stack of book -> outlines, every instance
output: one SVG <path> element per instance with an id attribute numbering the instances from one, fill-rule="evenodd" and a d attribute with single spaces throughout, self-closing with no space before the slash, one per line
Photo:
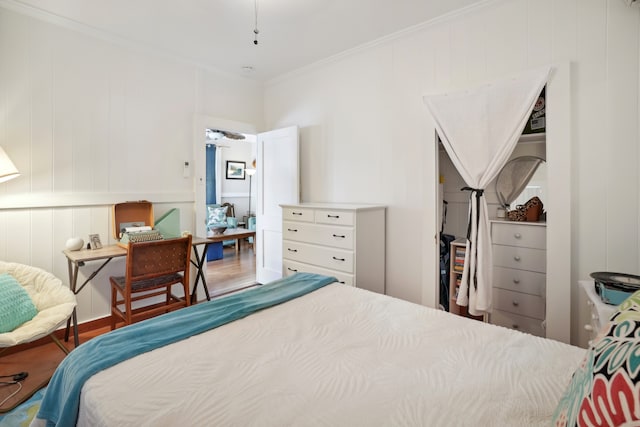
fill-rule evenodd
<path id="1" fill-rule="evenodd" d="M 464 247 L 456 247 L 455 251 L 454 264 L 453 269 L 454 267 L 454 271 L 458 272 L 462 272 L 464 269 L 464 265 L 466 248 Z"/>

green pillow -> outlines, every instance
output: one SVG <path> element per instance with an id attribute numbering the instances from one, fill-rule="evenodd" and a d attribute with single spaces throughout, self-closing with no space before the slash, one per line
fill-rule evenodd
<path id="1" fill-rule="evenodd" d="M 0 274 L 0 333 L 5 333 L 10 332 L 35 317 L 38 312 L 30 297 L 26 291 L 14 277 L 7 273 Z"/>

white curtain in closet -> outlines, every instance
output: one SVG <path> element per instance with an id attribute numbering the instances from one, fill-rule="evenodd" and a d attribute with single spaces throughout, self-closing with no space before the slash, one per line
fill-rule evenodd
<path id="1" fill-rule="evenodd" d="M 471 89 L 439 95 L 425 96 L 424 101 L 434 119 L 437 132 L 450 158 L 467 185 L 464 189 L 470 192 L 469 224 L 464 271 L 457 301 L 458 305 L 467 306 L 472 316 L 492 312 L 492 258 L 488 209 L 483 193 L 486 187 L 496 176 L 508 160 L 523 130 L 541 91 L 546 83 L 551 71 L 551 67 L 545 67 Z"/>

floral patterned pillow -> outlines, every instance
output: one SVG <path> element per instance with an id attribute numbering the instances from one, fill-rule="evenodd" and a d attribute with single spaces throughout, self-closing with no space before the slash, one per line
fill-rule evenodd
<path id="1" fill-rule="evenodd" d="M 571 381 L 554 414 L 553 426 L 605 426 L 640 425 L 640 291 L 637 291 L 620 305 L 617 311 L 612 315 L 611 320 L 595 342 L 574 374 Z"/>
<path id="2" fill-rule="evenodd" d="M 228 206 L 220 207 L 212 207 L 208 206 L 207 208 L 208 212 L 206 225 L 211 228 L 215 226 L 226 225 L 227 219 L 226 215 Z"/>

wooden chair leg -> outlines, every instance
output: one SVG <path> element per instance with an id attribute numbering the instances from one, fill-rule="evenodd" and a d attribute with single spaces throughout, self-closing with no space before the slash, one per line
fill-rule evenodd
<path id="1" fill-rule="evenodd" d="M 111 315 L 110 324 L 111 330 L 115 330 L 116 321 L 115 316 L 116 316 L 115 312 L 117 296 L 117 292 L 112 284 L 111 295 Z"/>
<path id="2" fill-rule="evenodd" d="M 55 335 L 55 333 L 50 334 L 50 336 L 54 342 L 64 353 L 68 355 L 69 354 L 69 350 L 65 347 Z"/>
<path id="3" fill-rule="evenodd" d="M 131 299 L 130 295 L 125 294 L 124 297 L 124 303 L 126 312 L 125 313 L 125 324 L 130 326 L 133 322 L 132 321 L 132 308 Z"/>

